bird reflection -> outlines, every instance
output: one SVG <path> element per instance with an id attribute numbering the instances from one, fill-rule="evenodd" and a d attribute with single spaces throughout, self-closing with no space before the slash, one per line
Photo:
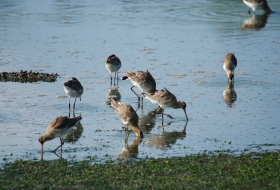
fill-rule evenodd
<path id="1" fill-rule="evenodd" d="M 72 130 L 70 132 L 65 135 L 64 140 L 64 141 L 69 143 L 73 143 L 77 142 L 80 138 L 83 132 L 83 130 L 84 130 L 82 125 L 80 121 L 78 124 L 76 124 L 75 128 L 72 128 Z"/>
<path id="2" fill-rule="evenodd" d="M 136 136 L 136 137 L 130 146 L 129 146 L 127 142 L 128 140 L 128 135 L 129 137 L 128 133 L 125 138 L 125 146 L 122 150 L 121 154 L 117 157 L 120 159 L 131 158 L 137 158 L 139 150 L 138 151 L 138 146 L 141 144 L 142 140 L 143 139 L 139 136 Z"/>
<path id="3" fill-rule="evenodd" d="M 164 150 L 171 147 L 171 145 L 175 144 L 177 140 L 178 139 L 182 139 L 186 137 L 186 129 L 188 121 L 187 121 L 184 126 L 183 130 L 181 131 L 176 131 L 168 132 L 164 130 L 159 134 L 161 135 L 157 135 L 152 139 L 147 141 L 145 144 L 150 145 L 156 146 L 158 148 Z"/>
<path id="4" fill-rule="evenodd" d="M 120 101 L 121 99 L 121 95 L 119 91 L 118 92 L 118 87 L 114 87 L 116 86 L 112 87 L 111 87 L 107 93 L 106 96 L 106 103 L 107 105 L 111 105 L 111 98 L 115 98 L 113 99 Z"/>
<path id="5" fill-rule="evenodd" d="M 156 109 L 154 110 L 153 110 L 144 115 L 144 114 L 139 115 L 139 120 L 138 124 L 141 129 L 145 134 L 149 134 L 152 129 L 154 128 L 155 124 L 156 111 L 158 109 Z"/>
<path id="6" fill-rule="evenodd" d="M 232 108 L 232 104 L 236 101 L 237 97 L 237 95 L 234 89 L 234 84 L 233 82 L 229 82 L 227 85 L 227 87 L 223 92 L 223 98 L 224 102 L 228 105 L 228 107 Z"/>
<path id="7" fill-rule="evenodd" d="M 265 27 L 265 26 L 267 22 L 267 18 L 268 20 L 269 14 L 267 13 L 265 13 L 261 15 L 257 15 L 253 14 L 250 18 L 245 19 L 240 29 L 241 30 L 258 30 L 264 27 Z"/>
<path id="8" fill-rule="evenodd" d="M 72 128 L 64 137 L 64 141 L 70 143 L 72 142 L 73 143 L 77 142 L 81 136 L 83 132 L 83 127 L 80 121 L 78 124 L 76 124 L 75 128 Z M 73 118 L 75 118 L 75 111 L 73 111 Z M 69 113 L 69 119 L 71 116 L 70 111 Z M 80 116 L 81 118 L 81 113 Z"/>
<path id="9" fill-rule="evenodd" d="M 55 153 L 57 152 L 51 152 L 54 153 L 59 159 L 60 160 L 64 160 L 62 156 L 62 152 L 59 154 Z M 44 159 L 44 152 L 41 152 L 41 161 L 45 160 Z"/>

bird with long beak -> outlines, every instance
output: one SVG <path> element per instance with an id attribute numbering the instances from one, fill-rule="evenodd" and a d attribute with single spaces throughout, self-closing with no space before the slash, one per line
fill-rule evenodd
<path id="1" fill-rule="evenodd" d="M 188 120 L 188 117 L 186 111 L 187 104 L 183 101 L 177 101 L 177 99 L 175 95 L 174 95 L 169 91 L 165 88 L 163 90 L 159 90 L 157 91 L 153 94 L 149 94 L 143 93 L 143 96 L 152 102 L 159 105 L 159 109 L 157 110 L 158 112 L 161 107 L 162 109 L 162 122 L 163 120 L 163 115 L 167 115 L 169 117 L 173 119 L 174 118 L 169 115 L 164 113 L 164 109 L 168 107 L 170 107 L 176 109 L 180 108 L 183 109 L 185 115 L 187 120 Z"/>
<path id="2" fill-rule="evenodd" d="M 54 148 L 53 152 L 56 152 L 57 149 L 61 147 L 61 152 L 62 150 L 62 145 L 64 144 L 64 140 L 63 137 L 77 125 L 75 124 L 78 124 L 82 118 L 81 116 L 76 117 L 72 118 L 68 118 L 67 116 L 62 117 L 63 116 L 57 117 L 56 117 L 48 126 L 45 134 L 40 135 L 39 139 L 38 139 L 41 144 L 42 153 L 45 147 L 43 146 L 45 142 L 53 139 L 59 137 L 60 139 L 61 144 L 55 149 Z"/>

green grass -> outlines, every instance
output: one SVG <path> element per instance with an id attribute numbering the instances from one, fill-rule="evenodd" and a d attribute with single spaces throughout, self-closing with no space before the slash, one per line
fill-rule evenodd
<path id="1" fill-rule="evenodd" d="M 203 189 L 280 189 L 280 152 L 255 153 L 246 154 L 239 156 L 234 156 L 223 154 L 215 155 L 210 157 L 203 155 L 193 155 L 182 157 L 143 160 L 132 163 L 118 163 L 92 164 L 88 161 L 74 162 L 69 162 L 64 160 L 58 161 L 18 161 L 0 170 L 0 188 L 3 189 Z"/>

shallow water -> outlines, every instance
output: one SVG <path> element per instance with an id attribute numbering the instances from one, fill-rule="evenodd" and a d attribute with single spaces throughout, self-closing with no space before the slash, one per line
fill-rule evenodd
<path id="1" fill-rule="evenodd" d="M 235 154 L 250 151 L 261 151 L 279 149 L 280 73 L 279 65 L 280 61 L 280 1 L 269 1 L 269 5 L 276 12 L 266 17 L 260 10 L 254 15 L 247 15 L 248 8 L 241 1 L 212 1 L 208 0 L 192 1 L 117 1 L 49 1 L 43 2 L 18 0 L 18 1 L 0 1 L 0 72 L 27 70 L 60 74 L 56 83 L 24 83 L 2 82 L 0 89 L 0 130 L 2 135 L 0 153 L 1 163 L 18 159 L 40 159 L 41 153 L 38 137 L 55 117 L 68 114 L 68 99 L 64 92 L 62 84 L 73 76 L 80 80 L 85 90 L 81 101 L 77 100 L 75 114 L 83 117 L 75 143 L 66 143 L 63 147 L 62 158 L 84 160 L 90 158 L 97 162 L 101 162 L 108 158 L 139 157 L 137 158 L 183 156 L 188 154 L 226 150 Z M 105 60 L 112 53 L 116 54 L 122 61 L 120 76 L 126 71 L 149 70 L 157 81 L 157 89 L 167 88 L 181 100 L 187 102 L 187 112 L 190 120 L 187 124 L 182 110 L 165 109 L 176 119 L 165 118 L 163 127 L 161 123 L 161 115 L 155 113 L 157 106 L 144 99 L 144 107 L 137 110 L 140 120 L 140 126 L 144 132 L 144 138 L 141 142 L 131 133 L 127 143 L 132 154 L 122 152 L 125 142 L 122 122 L 108 103 L 108 96 L 118 96 L 122 102 L 129 103 L 136 109 L 137 99 L 130 89 L 132 85 L 130 81 L 119 81 L 119 90 L 111 92 L 109 73 L 105 67 Z M 227 78 L 222 67 L 222 61 L 228 52 L 234 52 L 238 60 L 234 88 L 237 99 L 232 103 L 223 97 L 223 93 L 227 88 Z M 49 151 L 59 146 L 59 138 L 45 143 L 44 159 L 50 160 L 59 158 Z"/>

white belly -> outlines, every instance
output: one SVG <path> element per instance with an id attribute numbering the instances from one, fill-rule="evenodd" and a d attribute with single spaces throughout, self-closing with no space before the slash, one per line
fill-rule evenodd
<path id="1" fill-rule="evenodd" d="M 67 95 L 71 98 L 77 98 L 81 96 L 83 92 L 83 89 L 76 91 L 67 86 L 64 86 L 64 90 Z"/>

